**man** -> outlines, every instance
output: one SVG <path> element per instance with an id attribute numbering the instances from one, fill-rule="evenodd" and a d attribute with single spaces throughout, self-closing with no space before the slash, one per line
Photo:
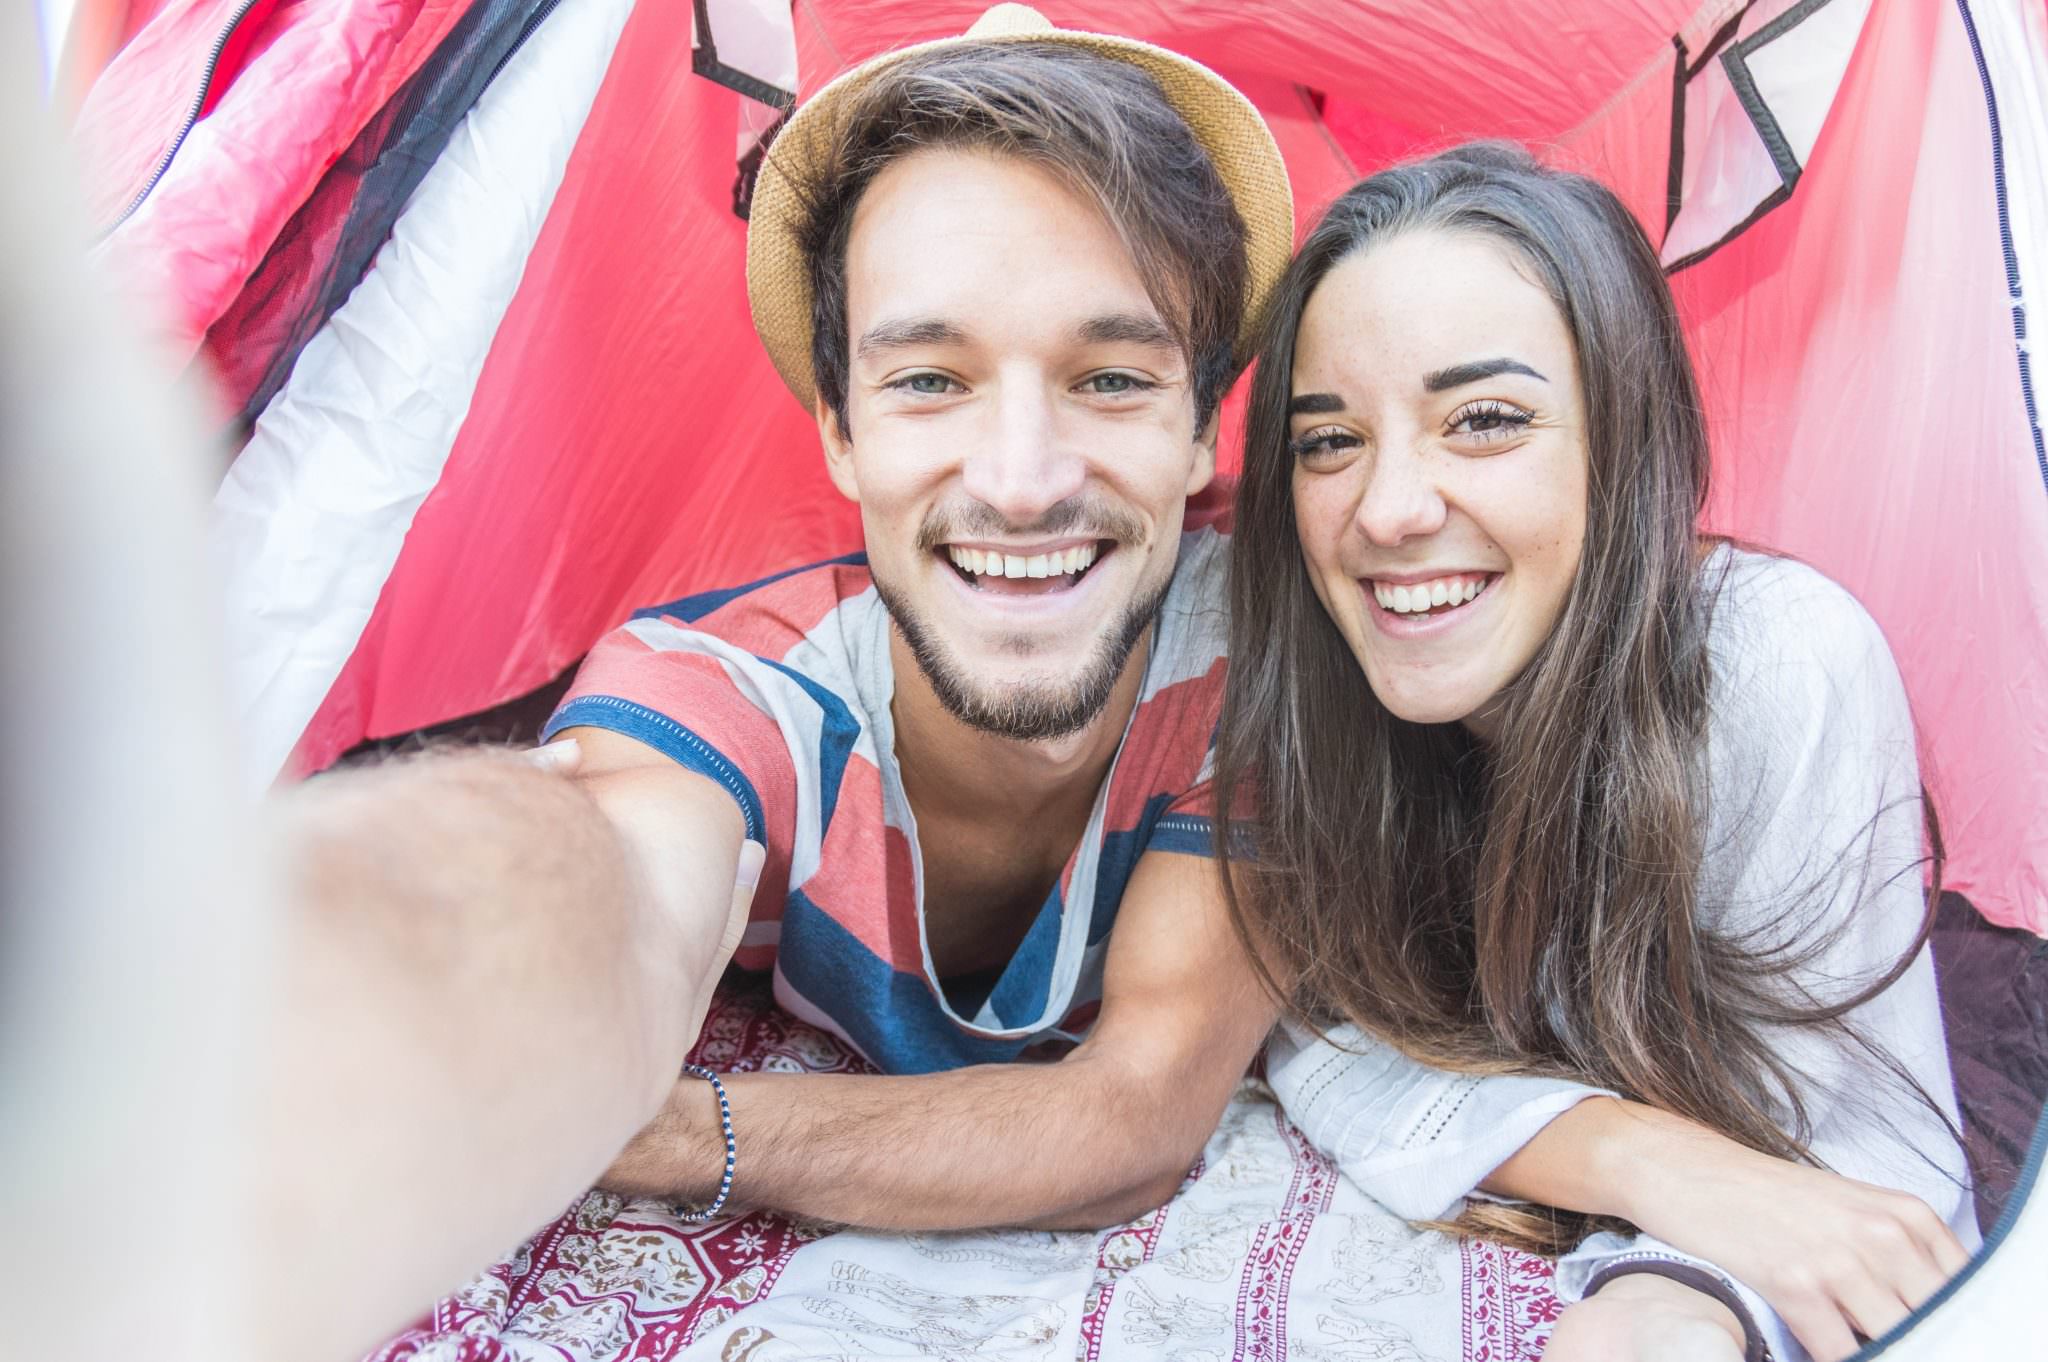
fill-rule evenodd
<path id="1" fill-rule="evenodd" d="M 1212 74 L 1145 44 L 1052 31 L 1030 11 L 1003 5 L 964 39 L 930 44 L 861 67 L 807 103 L 779 138 L 757 191 L 750 228 L 749 280 L 757 327 L 791 390 L 815 412 L 832 480 L 862 510 L 866 555 L 647 613 L 595 649 L 548 732 L 578 742 L 583 775 L 636 781 L 647 818 L 714 829 L 704 855 L 721 865 L 737 857 L 742 835 L 766 845 L 766 864 L 738 963 L 775 970 L 777 998 L 901 1078 L 729 1077 L 738 1199 L 869 1226 L 1104 1225 L 1160 1204 L 1181 1181 L 1272 1020 L 1215 896 L 1200 771 L 1221 692 L 1223 541 L 1210 502 L 1219 400 L 1249 349 L 1250 322 L 1292 244 L 1285 168 L 1254 110 Z M 711 1200 L 724 1173 L 717 1094 L 691 1078 L 607 1179 L 619 1188 Z M 1063 1064 L 1012 1068 L 1006 1061 L 1074 1046 Z M 1179 108 L 1151 72 L 1179 80 Z"/>

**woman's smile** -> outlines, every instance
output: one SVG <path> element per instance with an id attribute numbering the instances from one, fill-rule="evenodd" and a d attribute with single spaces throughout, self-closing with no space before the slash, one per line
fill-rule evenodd
<path id="1" fill-rule="evenodd" d="M 1361 585 L 1372 603 L 1371 617 L 1379 630 L 1395 638 L 1416 638 L 1437 635 L 1477 617 L 1470 608 L 1498 582 L 1500 573 L 1468 571 L 1418 576 L 1374 576 L 1361 579 Z"/>

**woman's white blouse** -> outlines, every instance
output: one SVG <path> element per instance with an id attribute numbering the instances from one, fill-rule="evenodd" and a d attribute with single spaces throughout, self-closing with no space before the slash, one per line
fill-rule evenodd
<path id="1" fill-rule="evenodd" d="M 1910 944 L 1923 916 L 1924 840 L 1913 726 L 1897 668 L 1875 622 L 1845 590 L 1803 563 L 1724 547 L 1708 556 L 1702 580 L 1718 587 L 1709 635 L 1712 676 L 1707 757 L 1710 810 L 1698 903 L 1705 924 L 1761 944 L 1801 945 L 1835 937 L 1796 974 L 1797 984 L 1819 1002 L 1847 997 L 1887 969 Z M 1482 1180 L 1556 1116 L 1601 1089 L 1540 1077 L 1466 1077 L 1430 1069 L 1349 1027 L 1331 1032 L 1338 1045 L 1284 1026 L 1268 1048 L 1269 1079 L 1292 1119 L 1360 1188 L 1405 1218 L 1451 1216 Z M 1837 1173 L 1911 1192 L 1929 1203 L 1971 1247 L 1978 1239 L 1963 1157 L 1937 1115 L 1864 1057 L 1822 1033 L 1785 1029 L 1776 1034 L 1777 1051 L 1800 1078 L 1816 1156 Z M 1956 1118 L 1931 954 L 1923 948 L 1903 978 L 1851 1014 L 1851 1021 Z M 1651 1238 L 1600 1234 L 1559 1262 L 1558 1295 L 1576 1301 L 1593 1272 L 1617 1258 L 1645 1255 L 1720 1270 Z M 1780 1362 L 1807 1356 L 1757 1293 L 1721 1272 L 1742 1294 Z"/>

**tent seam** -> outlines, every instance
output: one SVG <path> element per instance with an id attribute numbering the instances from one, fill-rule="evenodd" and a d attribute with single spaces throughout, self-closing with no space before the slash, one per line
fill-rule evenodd
<path id="1" fill-rule="evenodd" d="M 1984 97 L 1991 140 L 1993 178 L 2001 246 L 2005 268 L 2023 405 L 2044 490 L 2048 492 L 2048 445 L 2044 445 L 2040 411 L 2034 391 L 2027 339 L 2025 305 L 2016 245 L 2013 238 L 2004 154 L 2004 139 L 1995 90 L 1968 0 L 1955 0 L 1979 77 Z"/>
<path id="2" fill-rule="evenodd" d="M 1669 39 L 1661 41 L 1657 50 L 1639 67 L 1638 71 L 1584 118 L 1550 140 L 1557 144 L 1571 144 L 1622 105 L 1648 79 L 1663 72 L 1668 58 Z M 1712 15 L 1719 19 L 1723 14 L 1746 8 L 1750 0 L 1708 0 L 1680 28 L 1680 33 L 1691 32 L 1702 23 L 1702 16 Z"/>

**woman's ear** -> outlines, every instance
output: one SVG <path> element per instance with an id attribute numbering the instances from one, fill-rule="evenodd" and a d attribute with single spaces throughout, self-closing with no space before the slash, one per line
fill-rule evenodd
<path id="1" fill-rule="evenodd" d="M 858 483 L 854 472 L 850 436 L 844 430 L 838 415 L 821 396 L 816 402 L 814 411 L 829 476 L 840 493 L 851 502 L 859 503 Z"/>

